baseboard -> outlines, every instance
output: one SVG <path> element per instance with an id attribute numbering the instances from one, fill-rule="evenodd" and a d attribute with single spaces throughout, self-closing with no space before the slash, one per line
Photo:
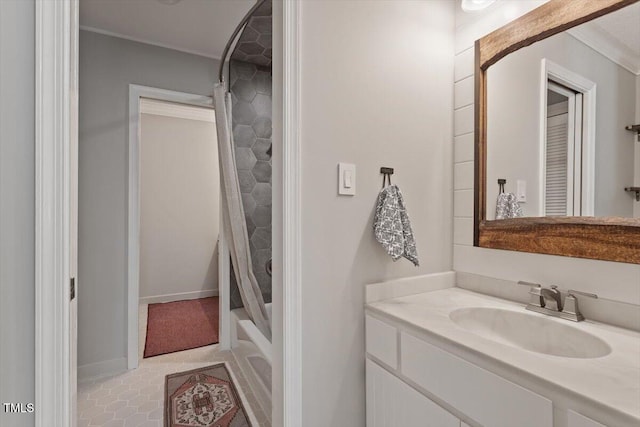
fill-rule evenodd
<path id="1" fill-rule="evenodd" d="M 197 291 L 182 293 L 168 294 L 155 296 L 143 297 L 139 298 L 139 304 L 151 304 L 194 299 L 210 297 L 219 295 L 219 291 L 216 289 L 214 290 L 209 290 Z"/>
<path id="2" fill-rule="evenodd" d="M 114 359 L 80 366 L 77 369 L 77 377 L 79 383 L 90 381 L 98 378 L 115 375 L 127 371 L 127 359 L 123 357 L 123 358 Z"/>

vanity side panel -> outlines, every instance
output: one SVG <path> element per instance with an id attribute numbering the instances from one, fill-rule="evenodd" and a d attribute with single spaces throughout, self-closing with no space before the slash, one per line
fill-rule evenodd
<path id="1" fill-rule="evenodd" d="M 365 324 L 366 336 L 366 352 L 379 360 L 393 369 L 398 369 L 397 350 L 397 332 L 396 328 L 366 314 Z"/>
<path id="2" fill-rule="evenodd" d="M 406 333 L 400 333 L 402 374 L 469 417 L 482 425 L 496 427 L 553 427 L 553 406 L 551 401 L 470 363 Z"/>

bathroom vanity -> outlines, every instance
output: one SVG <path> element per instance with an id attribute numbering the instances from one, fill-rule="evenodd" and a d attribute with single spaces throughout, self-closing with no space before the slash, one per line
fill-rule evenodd
<path id="1" fill-rule="evenodd" d="M 640 0 L 552 0 L 474 41 L 476 47 L 457 45 L 454 126 L 456 150 L 474 138 L 474 151 L 457 154 L 454 203 L 454 262 L 462 273 L 449 272 L 367 286 L 365 313 L 366 341 L 366 406 L 368 427 L 481 427 L 640 427 L 640 332 L 640 310 L 637 297 L 638 275 L 621 276 L 604 274 L 581 287 L 585 277 L 597 270 L 594 264 L 564 262 L 546 255 L 640 264 L 640 202 L 627 183 L 640 177 L 640 148 L 629 124 L 640 118 L 639 59 L 633 67 L 620 59 L 619 50 L 601 31 L 626 37 L 640 15 Z M 516 281 L 537 278 L 605 296 L 554 288 L 553 283 L 521 283 L 532 287 L 523 295 Z M 481 282 L 463 284 L 463 275 L 486 275 Z M 477 26 L 482 35 L 489 25 L 489 13 Z M 505 195 L 512 205 L 506 218 L 501 202 Z M 474 40 L 461 24 L 460 40 Z M 626 326 L 633 330 L 596 322 L 593 318 Z M 614 291 L 619 284 L 630 291 L 621 296 Z M 517 302 L 476 293 L 472 290 L 510 298 Z M 584 301 L 586 321 L 578 309 Z M 516 256 L 505 251 L 534 253 Z M 487 276 L 500 271 L 500 279 Z M 590 267 L 573 276 L 583 266 Z"/>
<path id="2" fill-rule="evenodd" d="M 457 288 L 449 288 L 369 302 L 366 307 L 366 338 L 367 426 L 422 426 L 445 427 L 463 426 L 512 427 L 619 427 L 640 425 L 640 333 L 590 321 L 574 322 L 527 311 L 524 305 Z"/>

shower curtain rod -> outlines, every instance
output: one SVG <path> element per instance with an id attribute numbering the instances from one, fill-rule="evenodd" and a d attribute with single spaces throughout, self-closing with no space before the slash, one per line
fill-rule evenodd
<path id="1" fill-rule="evenodd" d="M 222 55 L 218 74 L 219 82 L 223 82 L 223 72 L 225 60 L 228 53 L 233 43 L 237 36 L 256 10 L 267 0 L 258 0 L 256 3 L 247 13 L 235 29 L 231 37 L 227 43 L 224 50 Z"/>

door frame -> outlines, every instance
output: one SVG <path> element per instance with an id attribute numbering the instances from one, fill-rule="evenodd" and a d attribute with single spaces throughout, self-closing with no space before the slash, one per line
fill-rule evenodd
<path id="1" fill-rule="evenodd" d="M 566 182 L 567 186 L 565 216 L 574 216 L 577 212 L 580 217 L 582 192 L 581 187 L 582 175 L 581 156 L 582 134 L 582 93 L 576 93 L 553 81 L 547 80 L 547 90 L 561 95 L 567 98 L 567 111 L 565 112 L 567 121 L 567 169 Z M 546 216 L 547 193 L 547 175 L 548 127 L 543 137 L 542 156 L 541 154 L 542 163 L 539 171 L 542 184 L 540 189 L 542 196 L 540 202 L 540 216 Z M 552 109 L 547 105 L 545 117 L 546 125 L 555 120 L 550 115 Z M 576 176 L 580 182 L 576 183 Z M 575 99 L 579 97 L 579 102 Z"/>
<path id="2" fill-rule="evenodd" d="M 551 80 L 572 90 L 583 95 L 582 124 L 582 136 L 581 156 L 582 160 L 581 211 L 581 216 L 593 216 L 595 208 L 594 190 L 595 186 L 595 149 L 596 127 L 596 103 L 597 87 L 596 83 L 543 57 L 541 61 L 540 88 L 539 135 L 539 165 L 545 164 L 545 150 L 541 148 L 546 146 L 546 117 L 548 80 Z M 538 196 L 541 202 L 541 206 L 544 206 L 544 177 L 542 173 L 539 182 L 540 187 Z M 544 210 L 539 214 L 544 216 Z"/>
<path id="3" fill-rule="evenodd" d="M 212 97 L 133 84 L 129 84 L 128 113 L 128 159 L 127 196 L 128 200 L 127 227 L 127 363 L 128 369 L 137 369 L 139 359 L 138 337 L 139 316 L 139 280 L 140 268 L 139 264 L 140 244 L 140 105 L 140 99 L 145 98 L 214 109 Z M 220 310 L 219 329 L 219 342 L 222 349 L 230 349 L 231 338 L 230 331 L 230 275 L 229 250 L 222 231 L 219 238 L 218 257 L 218 285 Z M 222 204 L 220 204 L 220 231 L 223 227 L 222 214 Z"/>
<path id="4" fill-rule="evenodd" d="M 300 136 L 301 98 L 301 32 L 300 28 L 301 2 L 296 1 L 279 2 L 279 7 L 274 6 L 274 24 L 279 22 L 276 17 L 276 10 L 282 13 L 282 45 L 281 69 L 282 83 L 280 93 L 274 96 L 281 100 L 282 127 L 280 147 L 274 142 L 274 165 L 278 164 L 281 168 L 281 181 L 279 186 L 274 186 L 274 199 L 278 204 L 276 212 L 281 213 L 276 221 L 282 221 L 276 229 L 280 229 L 280 233 L 274 233 L 274 247 L 280 255 L 280 261 L 274 264 L 274 280 L 282 285 L 282 297 L 273 308 L 281 314 L 281 325 L 274 322 L 274 329 L 281 326 L 278 337 L 281 341 L 282 355 L 274 375 L 280 375 L 282 380 L 282 394 L 274 394 L 273 414 L 275 423 L 281 420 L 284 427 L 297 427 L 303 425 L 302 401 L 303 397 L 302 378 L 303 374 L 302 357 L 302 291 L 303 287 L 302 274 L 302 142 Z"/>
<path id="5" fill-rule="evenodd" d="M 71 260 L 73 246 L 71 240 L 72 220 L 71 158 L 72 138 L 77 137 L 78 39 L 78 0 L 35 1 L 35 55 L 36 65 L 35 90 L 35 299 L 35 427 L 60 426 L 75 426 L 75 375 L 77 368 L 72 350 L 76 345 L 74 309 L 75 303 L 70 300 Z"/>
<path id="6" fill-rule="evenodd" d="M 74 368 L 69 349 L 71 337 L 69 326 L 69 207 L 69 165 L 66 161 L 70 143 L 70 135 L 78 131 L 69 127 L 70 119 L 77 119 L 77 111 L 70 107 L 71 77 L 77 68 L 78 52 L 71 49 L 78 44 L 78 0 L 36 1 L 36 202 L 36 258 L 35 262 L 36 324 L 35 385 L 36 427 L 73 426 L 76 414 L 73 404 L 71 372 Z M 301 228 L 302 222 L 301 143 L 299 131 L 300 103 L 300 3 L 295 1 L 282 2 L 282 21 L 278 21 L 282 26 L 282 63 L 273 65 L 282 67 L 282 84 L 280 88 L 282 122 L 281 145 L 274 143 L 274 162 L 280 164 L 282 181 L 279 188 L 274 188 L 274 195 L 281 196 L 277 205 L 282 225 L 280 231 L 274 234 L 274 245 L 279 244 L 280 261 L 274 258 L 274 277 L 281 280 L 282 298 L 274 301 L 274 310 L 281 311 L 273 328 L 281 338 L 281 369 L 273 372 L 282 378 L 282 390 L 274 391 L 274 412 L 281 412 L 284 427 L 302 426 L 302 294 L 301 267 L 302 253 Z"/>

